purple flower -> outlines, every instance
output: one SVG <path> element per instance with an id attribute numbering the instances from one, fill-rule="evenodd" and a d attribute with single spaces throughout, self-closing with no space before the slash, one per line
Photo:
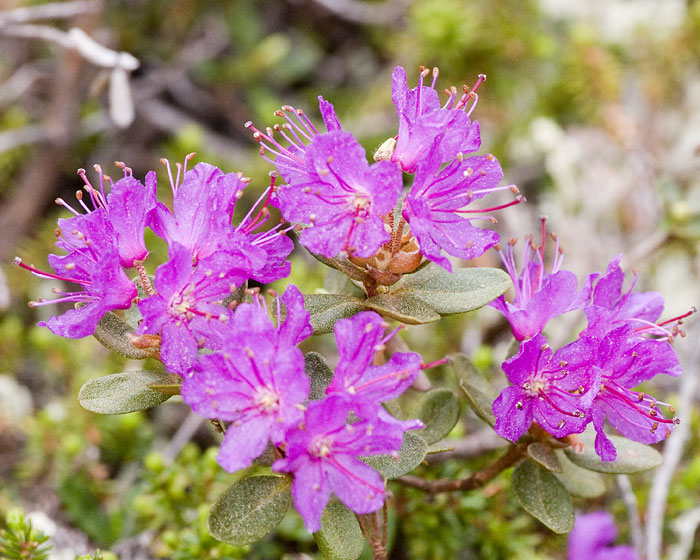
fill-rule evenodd
<path id="1" fill-rule="evenodd" d="M 149 223 L 156 234 L 171 244 L 180 244 L 192 252 L 194 264 L 216 251 L 223 250 L 236 253 L 247 258 L 248 277 L 264 283 L 271 282 L 289 276 L 290 266 L 286 259 L 293 249 L 293 242 L 285 236 L 281 223 L 266 232 L 255 232 L 268 221 L 270 214 L 268 208 L 274 187 L 274 177 L 271 185 L 236 228 L 231 223 L 236 203 L 249 181 L 239 173 L 225 173 L 212 165 L 201 162 L 188 172 L 185 167 L 192 154 L 185 158 L 185 166 L 177 165 L 177 174 L 174 179 L 167 160 L 166 162 L 174 199 L 172 213 L 163 203 L 158 203 Z M 256 206 L 264 200 L 263 206 L 255 213 Z M 179 175 L 184 170 L 181 184 Z"/>
<path id="2" fill-rule="evenodd" d="M 591 367 L 592 358 L 590 340 L 580 339 L 560 349 L 553 354 L 543 335 L 539 334 L 531 339 L 521 343 L 519 353 L 502 364 L 502 368 L 512 385 L 504 389 L 493 404 L 493 412 L 496 417 L 495 432 L 514 443 L 527 431 L 534 420 L 546 431 L 556 437 L 562 437 L 583 431 L 588 421 L 587 413 L 600 385 L 600 372 Z"/>
<path id="3" fill-rule="evenodd" d="M 333 492 L 354 513 L 365 514 L 378 510 L 384 502 L 385 496 L 384 482 L 380 474 L 361 461 L 358 457 L 381 454 L 395 453 L 400 449 L 404 430 L 398 425 L 377 419 L 348 423 L 348 415 L 351 411 L 351 404 L 340 396 L 330 396 L 321 401 L 309 401 L 303 425 L 287 432 L 285 439 L 285 458 L 275 462 L 272 467 L 275 471 L 293 473 L 292 495 L 296 507 L 310 532 L 318 532 L 323 511 Z"/>
<path id="4" fill-rule="evenodd" d="M 333 131 L 314 137 L 305 152 L 306 178 L 303 182 L 292 182 L 278 191 L 280 210 L 286 220 L 310 225 L 300 234 L 300 242 L 313 252 L 331 259 L 343 251 L 361 257 L 372 257 L 389 238 L 382 217 L 392 212 L 402 190 L 402 178 L 400 170 L 390 162 L 379 162 L 370 166 L 366 159 L 364 150 L 349 132 Z"/>
<path id="5" fill-rule="evenodd" d="M 503 262 L 513 282 L 515 294 L 513 303 L 506 301 L 503 295 L 488 304 L 503 314 L 510 323 L 515 338 L 520 341 L 531 338 L 541 333 L 548 321 L 556 316 L 583 307 L 577 296 L 577 279 L 573 273 L 560 269 L 563 257 L 556 238 L 555 256 L 549 273 L 545 270 L 544 259 L 546 236 L 546 222 L 542 218 L 542 242 L 539 249 L 532 244 L 532 236 L 527 237 L 523 251 L 523 270 L 518 276 L 514 255 L 515 239 L 509 240 L 505 253 L 499 250 Z"/>
<path id="6" fill-rule="evenodd" d="M 227 332 L 225 323 L 230 319 L 230 310 L 219 303 L 248 278 L 247 260 L 238 254 L 218 251 L 200 260 L 194 268 L 192 251 L 176 242 L 170 245 L 169 261 L 156 268 L 155 285 L 157 293 L 139 302 L 139 306 L 143 319 L 137 330 L 138 334 L 161 335 L 161 358 L 169 371 L 183 375 L 191 370 L 197 364 L 199 348 L 206 346 L 211 349 L 220 348 Z"/>
<path id="7" fill-rule="evenodd" d="M 38 325 L 47 327 L 55 334 L 69 338 L 81 338 L 92 334 L 103 315 L 113 309 L 128 309 L 137 295 L 137 288 L 129 279 L 120 266 L 119 252 L 113 241 L 116 235 L 104 209 L 99 209 L 84 215 L 78 215 L 69 219 L 59 219 L 58 240 L 55 245 L 68 252 L 67 256 L 49 255 L 49 263 L 57 274 L 42 272 L 32 266 L 23 264 L 19 258 L 15 258 L 15 263 L 40 277 L 56 279 L 79 284 L 83 291 L 71 292 L 53 291 L 60 297 L 53 300 L 42 300 L 29 303 L 33 307 L 55 303 L 70 302 L 81 305 Z"/>
<path id="8" fill-rule="evenodd" d="M 173 179 L 169 164 L 167 167 L 173 193 L 173 209 L 172 213 L 163 203 L 158 203 L 149 225 L 159 237 L 167 241 L 169 245 L 176 243 L 190 250 L 195 264 L 201 258 L 205 258 L 221 248 L 222 244 L 233 231 L 231 223 L 236 201 L 247 184 L 243 179 L 241 174 L 231 173 L 225 174 L 219 169 L 210 164 L 200 163 L 187 172 L 186 166 L 190 156 L 185 159 L 184 173 L 180 184 L 180 175 L 182 168 L 178 163 L 178 175 Z"/>
<path id="9" fill-rule="evenodd" d="M 316 175 L 308 166 L 305 154 L 308 146 L 320 133 L 311 121 L 302 110 L 286 105 L 281 110 L 274 112 L 277 116 L 285 118 L 287 122 L 282 125 L 267 128 L 266 133 L 257 129 L 250 120 L 245 126 L 253 132 L 253 137 L 260 145 L 260 155 L 267 161 L 275 165 L 285 181 L 290 184 L 307 182 Z M 333 105 L 319 96 L 319 107 L 327 132 L 342 130 L 334 109 Z M 276 131 L 287 145 L 280 144 L 275 137 Z M 268 153 L 272 155 L 274 159 L 269 158 Z"/>
<path id="10" fill-rule="evenodd" d="M 78 173 L 84 182 L 86 191 L 90 195 L 91 208 L 84 202 L 82 190 L 75 193 L 82 210 L 88 213 L 103 211 L 110 226 L 109 233 L 118 250 L 121 266 L 129 268 L 145 260 L 148 254 L 144 239 L 144 233 L 152 212 L 156 206 L 156 183 L 155 174 L 151 171 L 146 177 L 146 186 L 134 178 L 132 170 L 120 161 L 116 163 L 124 172 L 124 177 L 112 185 L 109 193 L 105 194 L 104 183 L 105 179 L 112 181 L 103 175 L 101 167 L 95 164 L 95 170 L 99 173 L 100 189 L 96 189 L 89 180 L 84 169 L 79 169 Z M 83 215 L 64 200 L 60 198 L 55 201 L 69 210 L 77 217 Z M 100 235 L 106 236 L 107 232 Z"/>
<path id="11" fill-rule="evenodd" d="M 219 452 L 218 461 L 227 471 L 234 472 L 251 465 L 253 460 L 262 454 L 270 440 L 276 445 L 282 444 L 285 431 L 303 420 L 302 404 L 308 398 L 310 382 L 304 371 L 304 357 L 296 345 L 312 333 L 308 315 L 304 308 L 302 295 L 295 286 L 289 286 L 281 298 L 287 309 L 286 320 L 276 327 L 268 316 L 267 309 L 259 303 L 239 305 L 228 325 L 227 337 L 220 352 L 202 357 L 199 369 L 184 378 L 182 390 L 183 399 L 197 413 L 206 417 L 231 422 Z"/>
<path id="12" fill-rule="evenodd" d="M 631 546 L 611 546 L 617 536 L 617 530 L 612 516 L 606 512 L 600 511 L 576 516 L 575 526 L 569 535 L 567 551 L 567 560 L 637 560 L 637 554 Z"/>
<path id="13" fill-rule="evenodd" d="M 681 369 L 676 355 L 669 342 L 664 339 L 657 340 L 634 336 L 629 326 L 625 325 L 608 333 L 602 340 L 592 339 L 595 369 L 600 372 L 600 388 L 592 403 L 591 416 L 596 432 L 595 449 L 603 461 L 614 461 L 617 455 L 614 445 L 603 431 L 605 417 L 623 436 L 642 443 L 655 443 L 669 436 L 679 419 L 667 419 L 658 408 L 665 404 L 644 393 L 631 389 L 661 373 L 676 376 L 680 375 Z M 583 337 L 588 336 L 584 330 Z"/>
<path id="14" fill-rule="evenodd" d="M 341 395 L 352 404 L 354 412 L 366 419 L 372 419 L 383 410 L 380 403 L 396 398 L 408 389 L 415 380 L 421 368 L 421 356 L 415 353 L 395 353 L 387 363 L 382 365 L 372 365 L 375 354 L 396 332 L 385 335 L 384 331 L 386 324 L 380 315 L 372 311 L 358 313 L 352 318 L 339 320 L 335 325 L 335 336 L 338 349 L 338 362 L 333 379 L 326 390 L 326 395 Z M 417 425 L 411 427 L 423 427 Z"/>
<path id="15" fill-rule="evenodd" d="M 499 237 L 496 232 L 472 226 L 472 221 L 485 218 L 469 215 L 500 209 L 522 201 L 521 197 L 510 203 L 498 207 L 481 210 L 464 209 L 473 201 L 500 190 L 515 188 L 511 186 L 497 187 L 503 175 L 499 163 L 492 155 L 472 157 L 465 159 L 460 156 L 441 169 L 442 159 L 439 136 L 434 143 L 430 152 L 418 166 L 412 187 L 403 204 L 403 215 L 420 246 L 420 251 L 424 256 L 451 271 L 452 267 L 448 259 L 441 254 L 442 250 L 461 259 L 473 259 L 498 243 Z"/>
<path id="16" fill-rule="evenodd" d="M 455 87 L 451 88 L 449 97 L 443 106 L 440 106 L 438 95 L 435 89 L 435 84 L 438 74 L 438 68 L 433 68 L 433 80 L 430 87 L 423 86 L 423 79 L 430 73 L 428 69 L 421 67 L 418 85 L 415 89 L 408 90 L 405 70 L 399 66 L 394 70 L 392 85 L 392 99 L 399 115 L 399 129 L 391 161 L 399 164 L 404 172 L 415 172 L 421 161 L 427 157 L 438 137 L 437 158 L 440 164 L 450 161 L 460 153 L 468 153 L 478 151 L 481 142 L 478 122 L 471 123 L 469 117 L 476 106 L 477 96 L 475 91 L 485 78 L 482 74 L 472 89 L 459 96 Z M 474 101 L 471 107 L 467 107 L 470 100 Z"/>

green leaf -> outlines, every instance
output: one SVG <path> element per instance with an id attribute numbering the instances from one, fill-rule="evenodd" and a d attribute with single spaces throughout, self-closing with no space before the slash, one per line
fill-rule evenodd
<path id="1" fill-rule="evenodd" d="M 555 475 L 562 483 L 568 492 L 573 495 L 584 498 L 595 498 L 604 494 L 606 490 L 605 483 L 601 474 L 578 467 L 569 460 L 563 450 L 560 449 L 555 452 L 562 468 L 562 472 Z"/>
<path id="2" fill-rule="evenodd" d="M 306 294 L 304 297 L 304 303 L 306 310 L 311 314 L 310 321 L 314 334 L 324 334 L 332 332 L 335 324 L 339 319 L 350 317 L 365 309 L 361 300 L 352 296 L 333 294 Z"/>
<path id="3" fill-rule="evenodd" d="M 563 470 L 557 456 L 552 448 L 544 442 L 532 442 L 527 448 L 527 453 L 530 458 L 548 470 L 554 472 L 561 473 Z"/>
<path id="4" fill-rule="evenodd" d="M 108 349 L 131 359 L 145 359 L 151 357 L 157 357 L 158 353 L 157 349 L 148 348 L 144 349 L 135 348 L 128 336 L 136 331 L 113 312 L 108 312 L 102 317 L 97 326 L 93 335 L 100 343 Z"/>
<path id="5" fill-rule="evenodd" d="M 510 276 L 500 269 L 488 268 L 462 268 L 456 269 L 451 273 L 439 266 L 435 265 L 428 267 L 412 275 L 406 275 L 391 293 L 395 295 L 410 294 L 421 300 L 436 312 L 442 315 L 468 312 L 482 307 L 502 294 L 511 286 Z"/>
<path id="6" fill-rule="evenodd" d="M 255 476 L 235 482 L 213 504 L 206 519 L 209 531 L 217 540 L 233 545 L 240 546 L 256 542 L 275 529 L 283 518 L 292 501 L 290 491 L 291 477 Z"/>
<path id="7" fill-rule="evenodd" d="M 496 420 L 492 410 L 492 406 L 496 396 L 491 386 L 483 375 L 476 369 L 467 356 L 463 354 L 457 353 L 452 356 L 451 362 L 460 386 L 471 407 L 480 418 L 493 427 Z"/>
<path id="8" fill-rule="evenodd" d="M 425 424 L 425 428 L 417 432 L 429 445 L 439 441 L 445 437 L 452 429 L 459 419 L 460 409 L 458 398 L 450 389 L 444 388 L 439 388 L 430 391 L 423 398 L 416 412 L 413 416 L 417 416 Z"/>
<path id="9" fill-rule="evenodd" d="M 427 444 L 423 438 L 409 431 L 404 433 L 402 445 L 398 453 L 399 457 L 398 459 L 390 455 L 380 455 L 364 457 L 361 459 L 388 479 L 396 478 L 409 472 L 418 466 L 423 460 L 427 453 Z"/>
<path id="10" fill-rule="evenodd" d="M 311 380 L 311 384 L 309 396 L 309 400 L 320 400 L 324 398 L 326 388 L 330 383 L 333 377 L 333 372 L 328 365 L 324 357 L 316 352 L 310 352 L 305 355 L 305 371 Z"/>
<path id="11" fill-rule="evenodd" d="M 337 502 L 331 502 L 325 509 L 321 518 L 321 530 L 313 534 L 323 558 L 329 560 L 356 560 L 362 552 L 364 545 L 364 539 L 358 522 L 354 513 L 342 504 Z"/>
<path id="12" fill-rule="evenodd" d="M 114 374 L 90 380 L 81 387 L 78 397 L 81 405 L 87 410 L 101 414 L 120 414 L 144 410 L 151 408 L 167 400 L 171 395 L 165 394 L 149 387 L 150 384 L 161 385 L 175 385 L 181 380 L 180 376 L 154 371 L 134 371 Z"/>
<path id="13" fill-rule="evenodd" d="M 513 491 L 523 508 L 554 532 L 560 534 L 570 532 L 574 524 L 574 507 L 571 497 L 557 477 L 535 462 L 526 459 L 522 461 L 515 467 L 511 479 Z"/>
<path id="14" fill-rule="evenodd" d="M 595 436 L 595 430 L 588 430 L 576 437 L 583 443 L 583 449 L 580 453 L 571 447 L 565 449 L 566 456 L 575 464 L 585 469 L 598 472 L 612 474 L 631 474 L 648 470 L 657 467 L 662 464 L 662 455 L 652 447 L 615 435 L 608 436 L 617 449 L 617 460 L 603 462 L 595 452 L 594 444 Z"/>
<path id="15" fill-rule="evenodd" d="M 383 316 L 391 318 L 406 324 L 425 324 L 434 322 L 440 319 L 440 315 L 425 302 L 411 293 L 387 293 L 371 297 L 364 301 L 364 305 L 368 308 L 378 312 Z"/>

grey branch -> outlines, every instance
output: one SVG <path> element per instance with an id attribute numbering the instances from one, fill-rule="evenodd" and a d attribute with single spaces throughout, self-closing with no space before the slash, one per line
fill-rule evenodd
<path id="1" fill-rule="evenodd" d="M 635 550 L 639 558 L 644 558 L 644 548 L 645 544 L 639 512 L 637 499 L 627 475 L 617 475 L 616 482 L 621 494 L 626 507 L 630 526 L 632 542 Z"/>
<path id="2" fill-rule="evenodd" d="M 98 0 L 78 0 L 66 2 L 58 2 L 35 6 L 18 8 L 11 10 L 0 12 L 0 26 L 1 26 L 45 19 L 68 19 L 80 15 L 90 13 L 98 13 L 102 8 L 102 2 Z"/>
<path id="3" fill-rule="evenodd" d="M 322 6 L 336 15 L 346 20 L 362 24 L 393 25 L 399 22 L 412 2 L 412 0 L 386 0 L 381 3 L 371 2 L 365 2 L 358 0 L 315 0 L 317 4 Z"/>
<path id="4" fill-rule="evenodd" d="M 690 420 L 699 379 L 700 347 L 698 340 L 700 336 L 700 328 L 696 323 L 688 329 L 687 338 L 683 341 L 679 341 L 678 349 L 681 353 L 681 362 L 683 369 L 679 391 L 680 399 L 678 412 L 684 416 L 685 420 L 674 431 L 667 442 L 663 452 L 663 463 L 658 469 L 655 474 L 650 493 L 646 516 L 647 522 L 647 560 L 660 560 L 662 548 L 662 537 L 664 514 L 671 480 L 681 460 L 685 445 L 690 435 Z"/>

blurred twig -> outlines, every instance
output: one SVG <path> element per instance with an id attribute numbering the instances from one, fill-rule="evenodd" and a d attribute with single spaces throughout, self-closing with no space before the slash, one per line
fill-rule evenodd
<path id="1" fill-rule="evenodd" d="M 103 3 L 99 0 L 77 0 L 66 2 L 58 2 L 34 6 L 18 8 L 2 12 L 0 12 L 0 26 L 21 23 L 43 19 L 55 19 L 72 18 L 79 15 L 90 13 L 97 13 L 101 11 Z"/>
<path id="2" fill-rule="evenodd" d="M 627 510 L 628 518 L 631 534 L 631 539 L 635 550 L 639 558 L 645 558 L 644 549 L 645 545 L 637 499 L 627 475 L 616 475 L 616 482 L 621 494 Z"/>
<path id="3" fill-rule="evenodd" d="M 679 390 L 680 400 L 678 410 L 687 419 L 674 430 L 666 444 L 663 453 L 663 463 L 656 471 L 651 489 L 646 513 L 647 523 L 647 560 L 660 560 L 662 548 L 662 538 L 664 515 L 671 480 L 681 460 L 685 444 L 689 438 L 691 425 L 690 421 L 695 396 L 698 388 L 700 355 L 700 329 L 696 323 L 689 328 L 685 344 L 678 345 L 684 372 L 681 378 Z"/>
<path id="4" fill-rule="evenodd" d="M 345 20 L 361 24 L 390 25 L 394 25 L 400 22 L 413 0 L 386 0 L 381 3 L 374 2 L 370 3 L 357 0 L 313 0 L 318 4 Z"/>

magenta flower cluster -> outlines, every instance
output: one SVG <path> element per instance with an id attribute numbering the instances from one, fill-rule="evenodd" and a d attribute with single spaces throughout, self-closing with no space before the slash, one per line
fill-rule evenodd
<path id="1" fill-rule="evenodd" d="M 556 438 L 581 433 L 590 422 L 596 431 L 595 450 L 604 461 L 614 461 L 617 455 L 615 447 L 603 430 L 606 420 L 623 435 L 638 442 L 655 443 L 669 436 L 679 419 L 666 417 L 659 407 L 666 406 L 673 415 L 672 407 L 634 388 L 658 374 L 677 376 L 681 373 L 678 359 L 670 343 L 678 328 L 668 329 L 665 325 L 677 323 L 688 314 L 657 324 L 663 309 L 663 298 L 656 292 L 637 293 L 633 291 L 637 276 L 627 291 L 623 290 L 624 274 L 619 265 L 621 255 L 610 261 L 606 274 L 594 273 L 587 277 L 579 292 L 575 274 L 561 269 L 562 254 L 557 241 L 554 262 L 548 273 L 544 263 L 546 232 L 543 218 L 541 246 L 535 247 L 531 236 L 527 238 L 523 254 L 523 270 L 517 274 L 514 256 L 515 241 L 511 240 L 502 259 L 513 281 L 515 294 L 512 304 L 502 296 L 489 304 L 507 317 L 516 340 L 522 341 L 518 353 L 503 363 L 502 368 L 510 382 L 493 404 L 493 411 L 497 419 L 495 429 L 499 435 L 515 442 L 528 430 L 534 421 Z M 575 341 L 553 352 L 542 332 L 549 319 L 576 309 L 585 311 L 588 324 Z"/>
<path id="2" fill-rule="evenodd" d="M 680 375 L 680 365 L 670 343 L 683 316 L 658 324 L 664 301 L 658 293 L 625 290 L 619 255 L 611 261 L 605 274 L 589 274 L 580 290 L 574 273 L 564 270 L 557 240 L 553 265 L 545 268 L 546 227 L 543 219 L 541 245 L 528 236 L 522 254 L 522 272 L 517 271 L 514 239 L 501 248 L 498 232 L 475 226 L 475 220 L 494 220 L 486 213 L 522 202 L 515 186 L 498 186 L 504 173 L 493 155 L 474 155 L 481 146 L 479 123 L 471 120 L 483 75 L 472 88 L 447 90 L 447 100 L 441 105 L 435 87 L 438 74 L 422 69 L 416 88 L 409 89 L 402 67 L 393 73 L 392 98 L 398 115 L 397 134 L 382 144 L 370 165 L 364 149 L 351 133 L 343 130 L 330 102 L 318 98 L 325 129 L 322 133 L 302 111 L 286 106 L 276 113 L 286 121 L 262 132 L 248 122 L 264 158 L 274 164 L 286 184 L 278 187 L 275 174 L 268 189 L 238 224 L 232 224 L 234 211 L 249 182 L 241 173 L 226 173 L 208 163 L 176 165 L 176 175 L 166 163 L 173 200 L 171 209 L 157 198 L 156 172 L 151 171 L 141 183 L 123 163 L 123 177 L 114 183 L 98 167 L 99 189 L 80 171 L 85 187 L 77 194 L 78 209 L 58 199 L 74 216 L 58 221 L 56 245 L 63 254 L 48 256 L 53 274 L 16 261 L 39 276 L 78 284 L 80 291 L 56 291 L 58 298 L 31 304 L 72 303 L 74 307 L 41 323 L 57 335 L 76 339 L 91 335 L 106 312 L 137 308 L 141 317 L 130 339 L 134 346 L 153 349 L 169 372 L 182 375 L 182 399 L 199 415 L 228 424 L 217 460 L 230 473 L 246 468 L 268 451 L 274 455 L 272 470 L 293 475 L 292 496 L 310 532 L 320 530 L 322 512 L 333 494 L 357 515 L 377 511 L 387 499 L 384 477 L 361 459 L 372 455 L 398 455 L 406 431 L 423 427 L 419 420 L 397 420 L 382 405 L 404 394 L 424 367 L 418 353 L 393 353 L 385 363 L 374 363 L 395 333 L 378 313 L 366 311 L 334 323 L 338 363 L 321 399 L 310 400 L 312 382 L 299 344 L 313 333 L 301 291 L 291 284 L 270 309 L 258 290 L 248 290 L 248 302 L 239 297 L 249 281 L 268 283 L 289 276 L 293 242 L 285 234 L 294 228 L 306 249 L 327 259 L 346 259 L 375 270 L 404 251 L 415 254 L 388 271 L 397 276 L 415 271 L 424 258 L 452 272 L 449 256 L 470 260 L 496 246 L 514 285 L 513 302 L 501 296 L 489 304 L 506 317 L 519 344 L 519 352 L 501 365 L 510 383 L 493 403 L 496 433 L 516 443 L 535 423 L 557 439 L 583 432 L 590 423 L 596 431 L 595 450 L 605 462 L 616 459 L 616 448 L 603 430 L 606 421 L 626 437 L 647 444 L 667 438 L 677 421 L 660 411 L 665 405 L 636 387 L 658 374 Z M 552 350 L 543 331 L 554 317 L 579 310 L 588 322 L 575 341 Z M 157 266 L 148 261 L 147 228 L 168 244 L 168 260 Z M 490 208 L 469 209 L 470 204 L 500 191 L 514 192 L 516 198 Z M 278 207 L 285 220 L 270 227 L 270 205 Z M 405 176 L 412 176 L 410 187 L 404 188 Z M 148 275 L 145 261 L 156 274 Z"/>
<path id="3" fill-rule="evenodd" d="M 360 514 L 369 513 L 382 507 L 386 496 L 382 476 L 362 461 L 361 457 L 383 454 L 397 455 L 405 430 L 423 427 L 419 421 L 399 421 L 390 416 L 379 404 L 402 394 L 414 381 L 421 367 L 420 356 L 414 353 L 396 353 L 385 365 L 372 365 L 373 356 L 395 333 L 385 334 L 386 323 L 376 312 L 365 312 L 337 322 L 335 330 L 339 359 L 334 376 L 322 400 L 309 401 L 310 380 L 305 371 L 304 355 L 296 346 L 313 333 L 302 295 L 295 286 L 289 286 L 280 299 L 286 310 L 286 317 L 275 325 L 269 317 L 265 302 L 257 295 L 254 302 L 239 305 L 226 325 L 229 334 L 217 352 L 203 356 L 198 367 L 184 377 L 181 397 L 197 414 L 230 423 L 217 460 L 227 471 L 234 472 L 249 466 L 272 444 L 280 457 L 272 465 L 273 471 L 293 473 L 292 496 L 310 532 L 318 531 L 323 511 L 333 492 L 347 507 Z"/>
<path id="4" fill-rule="evenodd" d="M 376 163 L 368 165 L 365 151 L 352 134 L 342 129 L 332 105 L 319 96 L 319 104 L 326 131 L 321 133 L 302 111 L 286 106 L 276 114 L 287 119 L 285 123 L 262 131 L 247 123 L 261 147 L 261 155 L 275 165 L 287 184 L 276 191 L 276 201 L 285 219 L 302 227 L 300 242 L 313 252 L 328 258 L 342 257 L 371 258 L 385 245 L 396 253 L 402 238 L 413 238 L 424 257 L 451 271 L 453 266 L 443 252 L 462 259 L 474 259 L 499 242 L 499 235 L 494 231 L 477 227 L 472 222 L 491 218 L 484 213 L 521 202 L 522 196 L 497 208 L 467 209 L 468 204 L 502 190 L 519 191 L 513 186 L 498 186 L 504 174 L 494 155 L 468 156 L 480 148 L 481 141 L 478 122 L 469 120 L 478 99 L 476 91 L 484 77 L 460 96 L 453 87 L 444 104 L 440 105 L 435 86 L 438 73 L 435 68 L 431 86 L 422 85 L 430 70 L 422 69 L 417 88 L 408 89 L 404 69 L 398 66 L 393 75 L 392 98 L 398 114 L 398 135 L 386 142 L 375 154 Z M 412 186 L 403 197 L 403 173 L 414 174 Z"/>

